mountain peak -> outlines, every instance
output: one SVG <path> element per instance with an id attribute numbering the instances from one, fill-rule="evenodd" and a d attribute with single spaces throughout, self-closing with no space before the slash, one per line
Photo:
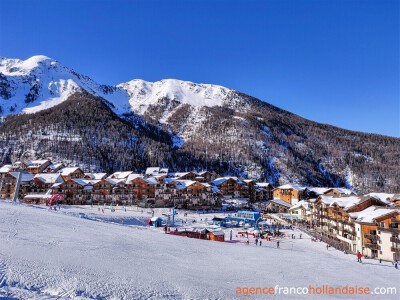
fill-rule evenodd
<path id="1" fill-rule="evenodd" d="M 5 58 L 0 58 L 0 72 L 4 74 L 4 75 L 13 76 L 27 75 L 33 70 L 37 69 L 39 66 L 44 65 L 48 66 L 56 64 L 56 61 L 46 56 L 42 55 L 37 55 L 29 58 L 25 60 Z"/>

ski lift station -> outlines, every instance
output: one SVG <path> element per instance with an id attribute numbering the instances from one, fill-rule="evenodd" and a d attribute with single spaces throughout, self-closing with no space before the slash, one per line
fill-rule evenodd
<path id="1" fill-rule="evenodd" d="M 213 220 L 215 225 L 219 225 L 223 227 L 241 226 L 248 225 L 255 225 L 260 218 L 261 218 L 261 214 L 260 212 L 252 211 L 239 211 L 233 216 L 228 216 L 224 218 L 214 218 Z"/>

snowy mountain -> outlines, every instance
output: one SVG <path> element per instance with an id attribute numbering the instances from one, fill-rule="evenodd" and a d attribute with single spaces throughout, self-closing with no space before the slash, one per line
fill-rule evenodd
<path id="1" fill-rule="evenodd" d="M 26 60 L 14 59 L 0 58 L 0 111 L 5 115 L 17 113 L 34 113 L 57 105 L 61 103 L 74 93 L 84 90 L 96 96 L 109 100 L 116 112 L 129 111 L 127 93 L 113 86 L 97 84 L 92 79 L 87 76 L 79 74 L 73 70 L 65 67 L 56 61 L 48 57 L 41 55 L 37 55 Z"/>
<path id="2" fill-rule="evenodd" d="M 400 164 L 400 139 L 350 131 L 310 121 L 250 96 L 221 86 L 168 79 L 152 83 L 137 79 L 114 86 L 97 83 L 90 78 L 62 65 L 56 61 L 45 56 L 35 56 L 25 60 L 0 58 L 0 111 L 3 116 L 8 116 L 0 127 L 0 161 L 9 162 L 28 150 L 36 156 L 47 157 L 56 157 L 89 169 L 99 169 L 109 172 L 125 169 L 141 170 L 147 165 L 162 165 L 176 170 L 207 169 L 223 174 L 251 177 L 277 184 L 289 182 L 317 186 L 347 186 L 363 191 L 399 192 L 400 175 L 396 167 Z"/>

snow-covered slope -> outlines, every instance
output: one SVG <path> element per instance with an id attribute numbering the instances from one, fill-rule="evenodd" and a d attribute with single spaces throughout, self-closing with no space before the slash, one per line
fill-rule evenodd
<path id="1" fill-rule="evenodd" d="M 128 94 L 124 91 L 108 85 L 102 85 L 95 82 L 90 78 L 62 65 L 55 60 L 43 55 L 38 55 L 25 60 L 0 58 L 0 101 L 1 111 L 3 115 L 18 113 L 22 112 L 27 113 L 32 113 L 55 106 L 61 103 L 74 93 L 83 89 L 94 95 L 107 99 L 115 111 L 121 113 L 129 110 Z"/>
<path id="2" fill-rule="evenodd" d="M 254 239 L 250 237 L 251 245 L 246 245 L 243 239 L 233 234 L 233 242 L 214 242 L 164 234 L 161 229 L 139 226 L 141 220 L 150 214 L 132 211 L 100 212 L 94 207 L 66 207 L 56 212 L 50 211 L 45 207 L 35 207 L 0 201 L 0 298 L 17 299 L 197 299 L 243 299 L 247 297 L 235 294 L 238 287 L 302 287 L 327 285 L 340 287 L 349 286 L 370 287 L 391 287 L 400 288 L 398 271 L 391 264 L 368 259 L 362 264 L 356 262 L 356 257 L 331 248 L 327 251 L 324 243 L 313 242 L 303 233 L 303 239 L 280 238 L 280 249 L 276 249 L 276 240 L 269 241 L 263 240 L 262 246 L 255 246 Z M 270 297 L 276 299 L 365 299 L 359 295 L 286 295 L 281 293 Z M 397 299 L 398 295 L 379 295 L 373 299 Z M 196 218 L 198 225 L 205 217 L 189 214 L 188 219 Z M 267 295 L 251 295 L 248 299 L 268 299 Z M 299 237 L 299 231 L 288 232 Z M 214 215 L 206 215 L 210 220 Z M 160 212 L 156 211 L 157 216 L 162 216 Z"/>
<path id="3" fill-rule="evenodd" d="M 117 86 L 127 91 L 130 96 L 130 101 L 129 101 L 133 111 L 142 115 L 150 105 L 154 105 L 158 103 L 160 99 L 167 98 L 172 101 L 178 102 L 181 104 L 187 104 L 194 107 L 200 107 L 205 106 L 209 107 L 216 106 L 222 106 L 225 102 L 229 93 L 231 90 L 222 86 L 207 84 L 196 84 L 191 82 L 172 79 L 168 79 L 155 82 L 149 82 L 142 80 L 137 79 L 124 83 Z"/>

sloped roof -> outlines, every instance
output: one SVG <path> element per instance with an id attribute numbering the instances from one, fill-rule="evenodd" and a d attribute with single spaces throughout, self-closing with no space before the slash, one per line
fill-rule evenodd
<path id="1" fill-rule="evenodd" d="M 329 192 L 331 190 L 335 190 L 342 194 L 346 195 L 357 194 L 352 191 L 352 190 L 344 188 L 334 187 L 336 188 L 331 188 L 326 191 L 325 193 Z"/>
<path id="2" fill-rule="evenodd" d="M 134 172 L 131 171 L 125 171 L 121 172 L 116 172 L 110 175 L 108 178 L 125 179 L 131 174 Z"/>
<path id="3" fill-rule="evenodd" d="M 3 165 L 0 169 L 0 173 L 7 173 L 11 171 L 12 167 L 12 165 Z"/>
<path id="4" fill-rule="evenodd" d="M 102 179 L 108 174 L 106 173 L 84 173 L 86 177 L 87 176 L 90 177 L 92 179 Z"/>
<path id="5" fill-rule="evenodd" d="M 238 179 L 237 177 L 225 176 L 227 177 L 221 177 L 216 179 L 211 182 L 214 185 L 218 186 L 230 179 L 232 179 L 236 181 L 237 183 Z"/>
<path id="6" fill-rule="evenodd" d="M 375 206 L 372 206 L 362 211 L 358 212 L 358 214 L 350 213 L 351 218 L 352 217 L 356 217 L 356 218 L 355 222 L 362 223 L 366 223 L 373 224 L 375 221 L 377 219 L 384 216 L 393 214 L 394 213 L 399 213 L 397 210 L 393 209 L 384 208 Z"/>
<path id="7" fill-rule="evenodd" d="M 294 205 L 292 206 L 291 206 L 290 210 L 296 209 L 302 207 L 307 210 L 308 208 L 309 210 L 309 205 L 310 205 L 309 203 L 303 200 L 300 201 Z"/>
<path id="8" fill-rule="evenodd" d="M 39 180 L 45 183 L 52 184 L 57 182 L 57 181 L 61 176 L 61 174 L 59 173 L 39 173 L 34 176 L 34 178 Z"/>
<path id="9" fill-rule="evenodd" d="M 67 176 L 71 174 L 77 170 L 81 168 L 77 167 L 64 167 L 66 168 L 62 168 L 59 172 L 63 176 Z"/>
<path id="10" fill-rule="evenodd" d="M 293 189 L 298 191 L 302 191 L 306 189 L 305 187 L 295 184 L 286 184 L 281 186 L 280 186 L 274 189 L 274 190 L 279 189 Z"/>
<path id="11" fill-rule="evenodd" d="M 23 182 L 27 182 L 32 180 L 33 179 L 33 175 L 32 175 L 28 173 L 20 173 L 22 174 L 21 181 Z M 9 172 L 10 175 L 17 179 L 18 177 L 19 172 Z"/>
<path id="12" fill-rule="evenodd" d="M 279 205 L 284 206 L 288 208 L 292 207 L 291 206 L 291 204 L 287 203 L 287 202 L 280 199 L 273 199 L 269 201 L 268 202 L 267 206 L 270 203 L 274 203 Z"/>

